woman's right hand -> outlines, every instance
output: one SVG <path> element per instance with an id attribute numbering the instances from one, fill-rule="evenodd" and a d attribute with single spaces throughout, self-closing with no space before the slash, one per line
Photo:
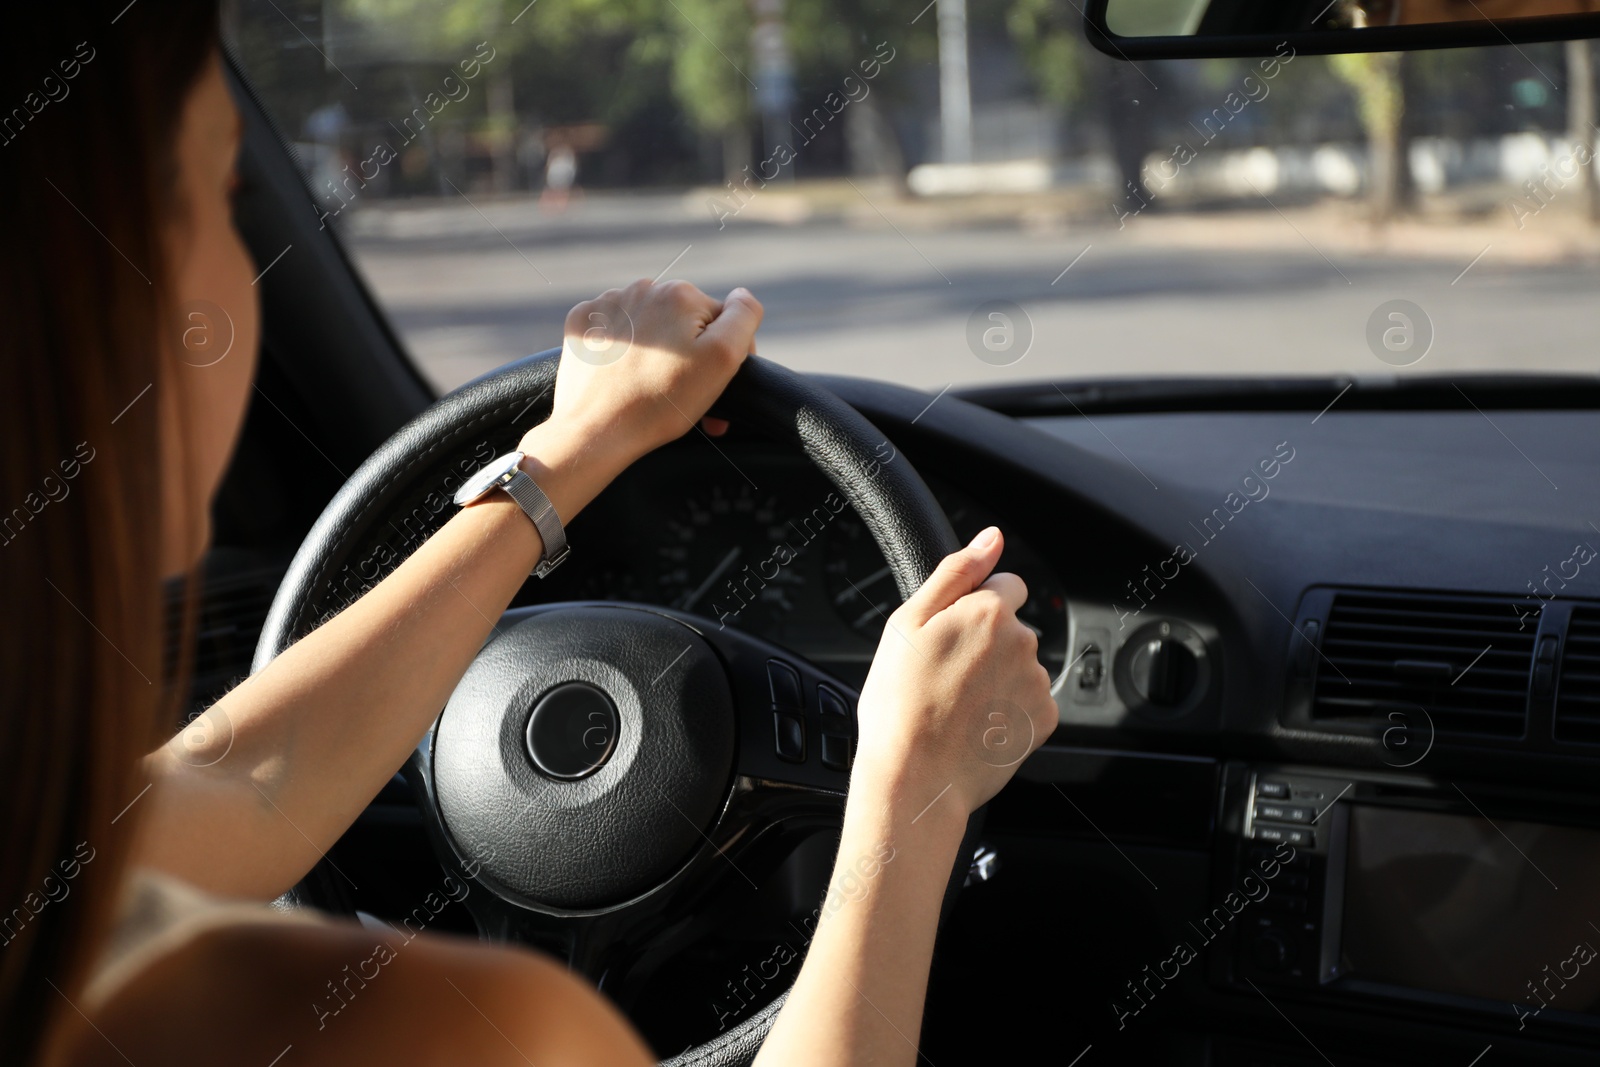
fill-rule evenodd
<path id="1" fill-rule="evenodd" d="M 922 587 L 889 618 L 860 698 L 858 747 L 851 790 L 881 791 L 879 798 L 912 819 L 935 801 L 959 803 L 968 815 L 1000 790 L 1026 756 L 1043 743 L 1058 723 L 1048 672 L 1037 660 L 1037 636 L 1015 614 L 1027 598 L 1025 583 L 1013 573 L 992 573 L 1005 545 L 1000 531 L 990 526 L 964 548 L 944 558 Z"/>

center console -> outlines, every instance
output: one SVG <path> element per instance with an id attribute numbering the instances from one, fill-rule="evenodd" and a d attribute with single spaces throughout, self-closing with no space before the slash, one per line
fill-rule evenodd
<path id="1" fill-rule="evenodd" d="M 1499 1016 L 1514 1030 L 1543 1027 L 1600 1031 L 1600 806 L 1593 797 L 1481 786 L 1380 772 L 1339 772 L 1270 764 L 1230 764 L 1225 772 L 1216 900 L 1223 902 L 1195 927 L 1198 936 L 1226 930 L 1228 943 L 1214 956 L 1215 976 L 1225 984 L 1264 992 L 1293 990 L 1327 1001 L 1398 1002 L 1445 1016 Z"/>

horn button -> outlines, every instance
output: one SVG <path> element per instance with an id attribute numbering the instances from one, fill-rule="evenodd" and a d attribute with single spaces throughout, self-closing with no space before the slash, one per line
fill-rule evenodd
<path id="1" fill-rule="evenodd" d="M 557 609 L 528 617 L 490 640 L 457 686 L 435 728 L 433 755 L 434 788 L 442 819 L 463 858 L 477 862 L 498 885 L 533 904 L 566 909 L 600 908 L 624 902 L 658 885 L 690 858 L 714 824 L 733 773 L 736 716 L 725 670 L 710 646 L 688 626 L 644 609 L 606 606 Z"/>
<path id="2" fill-rule="evenodd" d="M 532 709 L 525 733 L 527 751 L 536 768 L 552 779 L 575 780 L 591 774 L 604 764 L 613 751 L 619 723 L 616 707 L 601 689 L 584 682 L 569 682 L 558 686 L 540 698 Z"/>

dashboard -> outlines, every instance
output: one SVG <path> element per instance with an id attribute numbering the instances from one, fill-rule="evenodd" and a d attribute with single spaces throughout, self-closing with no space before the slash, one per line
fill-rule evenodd
<path id="1" fill-rule="evenodd" d="M 1006 1011 L 1060 1027 L 1066 1061 L 1088 1047 L 1126 1062 L 1247 1065 L 1471 1063 L 1491 1047 L 1495 1064 L 1590 1063 L 1600 1036 L 1600 917 L 1590 912 L 1600 868 L 1600 539 L 1600 418 L 1588 410 L 1320 410 L 1136 412 L 1009 414 L 949 394 L 930 407 L 926 394 L 882 383 L 833 378 L 822 382 L 863 413 L 917 467 L 963 540 L 992 523 L 1008 538 L 1001 564 L 1029 586 L 1021 618 L 1038 632 L 1060 725 L 990 803 L 983 838 L 1001 874 L 964 894 L 944 932 L 929 989 L 928 1042 L 953 1062 L 1033 1062 L 1040 1027 L 972 1027 L 970 1006 L 996 974 L 1033 973 L 1047 960 L 1071 959 L 1049 982 L 1009 988 Z M 801 458 L 738 426 L 722 439 L 691 434 L 634 465 L 571 524 L 574 559 L 547 580 L 527 583 L 517 602 L 613 600 L 665 606 L 762 637 L 858 688 L 898 596 L 885 557 L 835 489 Z"/>

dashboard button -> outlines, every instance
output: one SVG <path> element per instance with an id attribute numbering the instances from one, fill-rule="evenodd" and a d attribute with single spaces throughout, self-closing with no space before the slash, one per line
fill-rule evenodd
<path id="1" fill-rule="evenodd" d="M 803 709 L 804 703 L 799 673 L 791 666 L 778 660 L 769 660 L 767 667 L 773 706 L 797 711 Z"/>
<path id="2" fill-rule="evenodd" d="M 1104 681 L 1104 657 L 1098 646 L 1090 644 L 1080 654 L 1081 665 L 1078 676 L 1078 687 L 1084 689 L 1097 689 Z"/>
<path id="3" fill-rule="evenodd" d="M 1297 847 L 1314 847 L 1314 835 L 1310 830 L 1288 827 L 1261 825 L 1256 825 L 1254 829 L 1254 839 L 1275 842 L 1284 842 Z"/>
<path id="4" fill-rule="evenodd" d="M 818 685 L 818 692 L 819 707 L 824 719 L 825 724 L 829 722 L 830 718 L 835 720 L 841 728 L 847 726 L 850 716 L 849 705 L 841 695 L 825 685 Z"/>
<path id="5" fill-rule="evenodd" d="M 1276 804 L 1266 804 L 1257 802 L 1255 813 L 1257 819 L 1278 822 L 1308 824 L 1313 820 L 1315 813 L 1311 808 Z"/>
<path id="6" fill-rule="evenodd" d="M 1289 785 L 1285 782 L 1271 781 L 1257 781 L 1256 795 L 1261 798 L 1287 800 L 1290 795 Z"/>
<path id="7" fill-rule="evenodd" d="M 821 762 L 828 768 L 841 771 L 849 769 L 851 753 L 850 739 L 846 736 L 830 733 L 823 733 L 821 737 Z"/>
<path id="8" fill-rule="evenodd" d="M 805 758 L 805 734 L 803 721 L 798 714 L 784 710 L 774 710 L 775 734 L 775 751 L 778 758 L 791 762 L 803 762 Z"/>

